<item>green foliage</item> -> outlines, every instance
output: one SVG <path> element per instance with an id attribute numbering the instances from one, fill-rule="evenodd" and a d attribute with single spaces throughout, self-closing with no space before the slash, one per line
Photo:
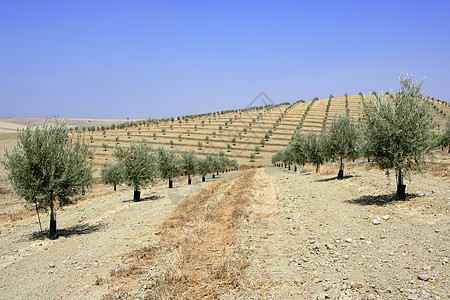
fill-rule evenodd
<path id="1" fill-rule="evenodd" d="M 171 179 L 179 175 L 181 166 L 180 164 L 180 160 L 178 156 L 178 151 L 171 149 L 167 149 L 160 145 L 157 149 L 158 167 L 160 174 L 161 178 L 166 179 Z"/>
<path id="2" fill-rule="evenodd" d="M 354 159 L 358 156 L 359 144 L 360 136 L 359 127 L 349 116 L 345 115 L 333 119 L 333 121 L 327 132 L 327 140 L 325 144 L 326 149 L 323 149 L 328 153 L 328 157 L 339 157 L 341 164 L 340 169 L 343 170 L 343 158 L 347 158 Z"/>
<path id="3" fill-rule="evenodd" d="M 407 171 L 414 168 L 420 168 L 425 159 L 430 153 L 433 135 L 432 131 L 434 124 L 427 100 L 423 100 L 422 82 L 413 82 L 411 77 L 402 75 L 400 79 L 401 89 L 394 95 L 379 95 L 375 93 L 369 102 L 365 102 L 363 108 L 363 112 L 365 120 L 364 127 L 364 131 L 366 139 L 366 145 L 368 154 L 373 157 L 372 162 L 378 165 L 382 169 L 395 169 L 398 176 L 397 184 L 402 186 L 402 171 Z"/>
<path id="4" fill-rule="evenodd" d="M 227 151 L 230 152 L 232 148 L 233 147 L 229 144 L 227 144 Z"/>
<path id="5" fill-rule="evenodd" d="M 102 147 L 104 148 L 104 151 L 107 151 L 108 144 L 106 143 L 102 143 Z"/>
<path id="6" fill-rule="evenodd" d="M 316 166 L 316 172 L 318 172 L 321 164 L 323 164 L 325 157 L 322 146 L 324 142 L 323 141 L 323 137 L 322 135 L 318 135 L 314 132 L 311 132 L 306 136 L 304 144 L 304 149 L 308 161 Z"/>
<path id="7" fill-rule="evenodd" d="M 202 146 L 202 142 L 198 141 L 198 147 L 201 151 Z"/>
<path id="8" fill-rule="evenodd" d="M 250 162 L 254 162 L 256 157 L 255 153 L 251 153 L 249 157 L 250 158 Z"/>
<path id="9" fill-rule="evenodd" d="M 101 173 L 101 180 L 107 184 L 113 184 L 115 188 L 115 186 L 122 184 L 125 180 L 122 167 L 119 163 L 115 163 L 111 165 L 106 165 L 102 168 Z"/>
<path id="10" fill-rule="evenodd" d="M 133 186 L 136 191 L 147 186 L 148 184 L 153 183 L 154 178 L 158 175 L 155 156 L 151 152 L 151 148 L 144 139 L 138 144 L 131 144 L 130 147 L 126 148 L 120 146 L 116 147 L 113 154 L 116 156 L 119 163 L 122 168 L 125 181 L 129 186 Z"/>
<path id="11" fill-rule="evenodd" d="M 190 151 L 181 152 L 180 169 L 184 175 L 191 176 L 195 176 L 198 172 L 198 159 L 195 155 L 195 152 L 192 150 L 188 150 Z"/>
<path id="12" fill-rule="evenodd" d="M 442 147 L 442 148 L 445 147 L 450 146 L 450 114 L 449 117 L 448 116 L 447 121 L 445 129 L 444 129 L 442 134 L 438 136 L 437 141 L 437 146 Z M 449 150 L 450 152 L 450 149 Z"/>
<path id="13" fill-rule="evenodd" d="M 211 164 L 212 158 L 209 156 L 208 156 L 204 158 L 198 158 L 197 163 L 197 169 L 200 176 L 205 177 L 208 173 L 212 172 L 212 168 Z"/>
<path id="14" fill-rule="evenodd" d="M 9 180 L 15 192 L 29 203 L 35 205 L 36 209 L 50 208 L 51 219 L 54 223 L 54 231 L 50 230 L 50 238 L 54 238 L 56 233 L 56 221 L 54 211 L 56 205 L 62 206 L 74 203 L 82 192 L 92 181 L 92 169 L 89 159 L 92 154 L 82 140 L 78 139 L 74 141 L 69 136 L 65 120 L 56 120 L 55 125 L 45 121 L 44 125 L 33 128 L 29 126 L 18 133 L 16 146 L 9 152 L 5 148 L 5 157 L 2 162 L 7 172 Z"/>

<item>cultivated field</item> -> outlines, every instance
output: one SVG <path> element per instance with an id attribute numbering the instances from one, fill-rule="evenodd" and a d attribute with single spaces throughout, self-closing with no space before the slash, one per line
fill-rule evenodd
<path id="1" fill-rule="evenodd" d="M 450 251 L 450 153 L 437 150 L 423 174 L 413 173 L 407 181 L 407 201 L 395 201 L 395 176 L 388 177 L 380 170 L 372 168 L 362 159 L 346 163 L 344 180 L 336 180 L 338 164 L 326 163 L 318 174 L 310 164 L 301 172 L 270 166 L 270 158 L 275 152 L 286 147 L 310 102 L 266 110 L 198 118 L 193 120 L 132 128 L 90 132 L 84 133 L 86 140 L 95 150 L 94 163 L 98 171 L 105 164 L 113 161 L 111 154 L 115 144 L 128 145 L 145 137 L 152 146 L 163 145 L 183 149 L 194 149 L 199 155 L 224 153 L 244 165 L 240 171 L 222 173 L 202 183 L 200 177 L 194 177 L 192 185 L 187 185 L 187 177 L 176 177 L 173 189 L 168 189 L 166 181 L 158 180 L 153 187 L 142 190 L 142 201 L 133 203 L 133 188 L 120 186 L 115 193 L 110 186 L 96 183 L 78 203 L 58 210 L 58 239 L 48 240 L 49 215 L 40 214 L 45 233 L 39 232 L 39 223 L 35 211 L 24 208 L 24 201 L 8 191 L 0 195 L 0 299 L 330 299 L 448 299 L 450 283 L 449 261 Z M 302 132 L 321 131 L 327 112 L 328 99 L 316 101 L 310 108 L 301 127 Z M 333 116 L 347 112 L 345 97 L 335 97 L 330 103 L 326 123 L 330 124 Z M 249 160 L 249 156 L 271 128 L 273 132 L 253 164 Z M 356 118 L 361 103 L 360 96 L 348 96 L 349 113 Z M 10 148 L 15 144 L 16 133 L 0 133 L 0 146 Z M 437 131 L 444 127 L 446 119 L 436 108 L 434 114 L 439 125 Z M 436 102 L 436 106 L 449 115 L 449 107 Z M 234 136 L 237 142 L 228 153 L 227 146 Z M 250 128 L 249 124 L 261 113 L 261 117 Z M 197 145 L 200 140 L 203 144 L 202 150 Z M 232 117 L 232 124 L 224 125 Z M 277 127 L 272 127 L 280 117 Z M 108 146 L 104 152 L 103 142 Z"/>

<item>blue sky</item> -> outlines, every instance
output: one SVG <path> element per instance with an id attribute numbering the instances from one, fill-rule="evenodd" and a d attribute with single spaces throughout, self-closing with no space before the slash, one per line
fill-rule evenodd
<path id="1" fill-rule="evenodd" d="M 263 90 L 275 103 L 303 99 L 308 101 L 315 97 L 326 98 L 331 94 L 338 96 L 399 88 L 399 77 L 403 71 L 411 73 L 415 79 L 424 80 L 423 88 L 429 96 L 450 101 L 450 1 L 179 1 L 43 1 L 1 0 L 0 5 L 0 117 L 30 117 L 141 118 L 165 117 L 245 107 Z"/>

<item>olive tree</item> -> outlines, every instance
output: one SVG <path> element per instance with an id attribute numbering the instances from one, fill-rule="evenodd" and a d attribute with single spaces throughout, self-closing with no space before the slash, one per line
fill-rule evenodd
<path id="1" fill-rule="evenodd" d="M 205 182 L 206 178 L 206 175 L 211 172 L 212 167 L 211 169 L 210 161 L 211 160 L 206 157 L 202 158 L 198 158 L 197 163 L 197 169 L 199 174 L 202 178 L 202 182 Z"/>
<path id="2" fill-rule="evenodd" d="M 424 97 L 422 89 L 422 82 L 413 81 L 412 77 L 401 75 L 400 80 L 401 88 L 393 95 L 372 95 L 370 101 L 366 101 L 363 107 L 364 125 L 364 132 L 367 140 L 366 145 L 368 153 L 372 159 L 372 163 L 377 164 L 381 169 L 386 170 L 394 169 L 396 173 L 397 191 L 397 199 L 406 199 L 405 186 L 403 182 L 404 172 L 414 169 L 420 169 L 427 156 L 431 153 L 434 123 L 430 110 L 430 105 Z"/>
<path id="3" fill-rule="evenodd" d="M 344 167 L 343 158 L 356 158 L 358 154 L 358 150 L 359 132 L 358 124 L 354 121 L 347 115 L 342 115 L 334 118 L 331 125 L 328 129 L 327 134 L 327 140 L 326 147 L 329 148 L 325 150 L 333 156 L 338 156 L 340 160 L 340 166 L 337 179 L 344 179 Z"/>
<path id="4" fill-rule="evenodd" d="M 191 178 L 196 175 L 198 171 L 197 168 L 197 157 L 195 156 L 195 152 L 192 150 L 188 150 L 190 151 L 181 152 L 181 169 L 184 175 L 188 176 L 188 185 L 192 184 L 191 183 Z"/>
<path id="5" fill-rule="evenodd" d="M 8 174 L 8 178 L 15 192 L 36 208 L 38 214 L 40 209 L 50 209 L 50 216 L 49 239 L 56 239 L 56 208 L 76 202 L 79 197 L 92 182 L 92 167 L 89 159 L 92 155 L 87 146 L 80 138 L 75 140 L 69 136 L 66 121 L 57 119 L 53 125 L 46 121 L 42 126 L 28 127 L 18 133 L 16 146 L 10 151 L 5 149 L 5 157 L 2 162 Z"/>
<path id="6" fill-rule="evenodd" d="M 316 174 L 319 170 L 320 166 L 324 162 L 325 158 L 322 145 L 323 145 L 323 136 L 317 134 L 313 132 L 310 132 L 306 137 L 305 141 L 304 148 L 308 162 L 309 162 L 316 166 Z"/>
<path id="7" fill-rule="evenodd" d="M 180 171 L 180 161 L 178 155 L 178 151 L 173 149 L 167 149 L 162 146 L 157 147 L 158 166 L 160 174 L 162 179 L 168 179 L 169 183 L 169 188 L 173 188 L 173 178 L 179 175 Z"/>
<path id="8" fill-rule="evenodd" d="M 116 186 L 124 182 L 124 177 L 123 170 L 122 166 L 118 163 L 115 163 L 111 165 L 106 165 L 102 168 L 101 173 L 101 178 L 105 183 L 106 184 L 111 183 L 109 184 L 113 184 L 114 190 L 115 192 L 116 190 Z"/>
<path id="9" fill-rule="evenodd" d="M 156 163 L 156 159 L 153 153 L 151 153 L 151 148 L 144 139 L 138 144 L 132 144 L 127 148 L 119 146 L 113 152 L 122 168 L 125 182 L 130 186 L 134 187 L 134 201 L 140 201 L 140 189 L 146 187 L 148 184 L 153 183 L 154 178 L 158 175 Z"/>
<path id="10" fill-rule="evenodd" d="M 450 115 L 449 115 L 447 120 L 446 127 L 443 132 L 437 139 L 437 145 L 442 148 L 449 147 L 448 152 L 449 154 L 450 152 Z"/>

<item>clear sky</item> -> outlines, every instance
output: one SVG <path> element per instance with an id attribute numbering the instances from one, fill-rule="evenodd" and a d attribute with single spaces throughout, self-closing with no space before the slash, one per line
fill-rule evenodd
<path id="1" fill-rule="evenodd" d="M 400 88 L 398 79 L 402 72 L 412 73 L 415 79 L 425 79 L 423 87 L 429 96 L 450 101 L 450 1 L 260 1 L 131 1 L 95 0 L 41 1 L 0 0 L 0 117 L 34 117 L 139 118 L 166 117 L 245 107 L 263 90 L 275 103 L 303 99 L 308 101 L 315 97 L 326 98 L 331 94 L 338 96 Z"/>

